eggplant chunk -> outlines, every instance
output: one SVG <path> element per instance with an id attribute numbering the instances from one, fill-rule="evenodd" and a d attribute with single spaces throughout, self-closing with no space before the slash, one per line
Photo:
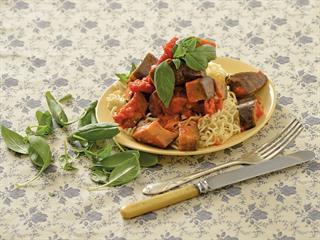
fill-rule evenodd
<path id="1" fill-rule="evenodd" d="M 150 123 L 140 126 L 134 131 L 133 136 L 137 141 L 141 142 L 155 146 L 162 148 L 166 148 L 178 135 L 177 133 L 173 132 L 170 131 L 162 127 L 158 121 L 155 121 Z"/>
<path id="2" fill-rule="evenodd" d="M 212 98 L 215 94 L 214 80 L 212 78 L 208 77 L 202 77 L 204 78 L 199 78 L 195 80 L 186 83 L 186 91 L 188 99 L 191 103 Z"/>
<path id="3" fill-rule="evenodd" d="M 195 121 L 191 121 L 187 124 L 179 124 L 179 135 L 177 141 L 178 145 L 178 149 L 181 151 L 190 151 L 195 150 L 197 149 L 197 145 L 200 137 L 199 132 L 199 130 Z"/>
<path id="4" fill-rule="evenodd" d="M 251 97 L 244 98 L 239 100 L 238 102 L 238 106 L 240 121 L 241 130 L 244 131 L 252 128 L 256 126 L 256 123 L 257 119 L 255 110 L 256 110 L 257 99 L 253 96 L 249 96 Z"/>
<path id="5" fill-rule="evenodd" d="M 129 82 L 138 79 L 142 79 L 148 75 L 151 69 L 152 65 L 156 64 L 158 60 L 153 54 L 149 53 L 147 53 L 147 54 L 143 60 L 139 65 L 131 74 L 129 78 Z"/>
<path id="6" fill-rule="evenodd" d="M 199 71 L 195 71 L 188 67 L 185 63 L 181 63 L 181 65 L 178 70 L 176 68 L 172 61 L 169 62 L 169 64 L 173 70 L 175 75 L 175 85 L 177 86 L 182 85 L 187 82 L 204 76 L 204 73 L 203 73 Z"/>
<path id="7" fill-rule="evenodd" d="M 268 79 L 266 75 L 260 71 L 256 72 L 242 72 L 234 74 L 229 77 L 228 84 L 230 86 L 230 90 L 234 92 L 236 94 L 237 98 L 243 98 L 247 96 L 251 95 L 262 88 L 266 83 Z"/>

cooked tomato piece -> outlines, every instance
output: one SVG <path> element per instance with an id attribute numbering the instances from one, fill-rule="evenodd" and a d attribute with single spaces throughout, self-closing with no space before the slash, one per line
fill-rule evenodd
<path id="1" fill-rule="evenodd" d="M 178 135 L 179 134 L 170 131 L 162 127 L 158 121 L 153 121 L 155 122 L 150 123 L 140 126 L 134 131 L 133 136 L 137 141 L 145 143 L 156 146 L 162 148 L 166 148 Z"/>
<path id="2" fill-rule="evenodd" d="M 264 115 L 264 112 L 263 107 L 260 101 L 258 100 L 257 100 L 255 105 L 255 109 L 256 119 L 258 119 Z"/>
<path id="3" fill-rule="evenodd" d="M 200 42 L 199 43 L 200 47 L 202 45 L 210 45 L 216 47 L 216 43 L 210 40 L 205 39 L 201 38 L 199 38 Z"/>
<path id="4" fill-rule="evenodd" d="M 210 98 L 210 99 L 204 101 L 204 110 L 205 114 L 210 114 L 210 115 L 216 112 L 215 100 L 214 98 Z"/>
<path id="5" fill-rule="evenodd" d="M 176 43 L 178 39 L 177 37 L 174 37 L 170 40 L 163 46 L 164 52 L 159 59 L 157 63 L 158 64 L 159 64 L 165 60 L 173 57 L 173 53 L 172 50 Z"/>
<path id="6" fill-rule="evenodd" d="M 141 80 L 138 79 L 130 83 L 129 82 L 129 87 L 132 92 L 137 92 L 152 93 L 155 89 L 154 85 L 149 81 L 146 79 L 149 77 L 146 77 Z"/>
<path id="7" fill-rule="evenodd" d="M 134 127 L 140 119 L 144 117 L 148 107 L 148 104 L 145 98 L 142 93 L 138 92 L 134 93 L 133 97 L 129 100 L 129 102 L 122 107 L 117 114 L 113 117 L 116 123 L 117 123 L 123 128 L 127 128 Z"/>

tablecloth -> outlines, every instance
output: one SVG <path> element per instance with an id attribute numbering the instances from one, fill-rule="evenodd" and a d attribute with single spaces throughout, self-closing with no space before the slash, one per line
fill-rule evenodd
<path id="1" fill-rule="evenodd" d="M 221 240 L 252 239 L 320 239 L 320 173 L 319 146 L 320 118 L 319 114 L 320 8 L 320 0 L 286 0 L 282 1 L 242 0 L 211 1 L 207 0 L 153 0 L 147 1 L 77 0 L 1 0 L 0 5 L 0 30 L 1 124 L 22 133 L 27 126 L 34 124 L 36 110 L 47 110 L 44 93 L 48 89 L 58 98 L 70 93 L 74 96 L 74 102 L 65 109 L 71 118 L 77 116 L 116 79 L 115 73 L 129 71 L 131 62 L 138 63 L 148 50 L 159 56 L 162 50 L 160 46 L 173 36 L 184 37 L 191 35 L 214 39 L 217 43 L 217 56 L 229 56 L 249 63 L 264 71 L 274 83 L 277 94 L 277 108 L 270 121 L 257 135 L 237 146 L 213 154 L 185 157 L 161 157 L 158 166 L 144 170 L 136 180 L 123 186 L 90 193 L 87 188 L 95 184 L 89 180 L 89 161 L 83 158 L 74 163 L 80 170 L 73 172 L 67 172 L 61 169 L 57 158 L 63 151 L 64 131 L 58 128 L 48 140 L 53 151 L 55 162 L 40 178 L 29 186 L 17 189 L 14 184 L 24 181 L 37 172 L 28 158 L 8 151 L 1 137 L 0 165 L 0 239 L 164 239 L 168 240 L 189 239 L 217 239 Z M 146 183 L 207 168 L 219 163 L 234 159 L 262 144 L 282 129 L 294 116 L 304 124 L 305 129 L 293 143 L 286 149 L 286 153 L 307 149 L 316 152 L 316 159 L 308 163 L 232 186 L 131 220 L 122 220 L 118 209 L 126 203 L 145 198 L 140 191 Z"/>

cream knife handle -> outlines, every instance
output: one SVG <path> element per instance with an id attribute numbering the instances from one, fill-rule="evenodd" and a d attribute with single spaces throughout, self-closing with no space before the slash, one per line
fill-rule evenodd
<path id="1" fill-rule="evenodd" d="M 143 190 L 143 194 L 150 195 L 162 193 L 172 189 L 183 184 L 204 176 L 221 169 L 224 168 L 240 164 L 242 163 L 239 161 L 231 161 L 233 162 L 229 162 L 222 164 L 218 165 L 212 168 L 202 171 L 186 176 L 173 178 L 160 182 L 148 184 Z"/>
<path id="2" fill-rule="evenodd" d="M 180 202 L 200 195 L 198 188 L 194 185 L 188 185 L 178 189 L 165 193 L 155 196 L 127 205 L 121 208 L 121 214 L 123 218 L 127 219 L 135 217 L 149 212 L 163 208 Z"/>

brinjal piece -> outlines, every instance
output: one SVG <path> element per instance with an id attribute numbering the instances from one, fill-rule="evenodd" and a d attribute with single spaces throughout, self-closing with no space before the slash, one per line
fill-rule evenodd
<path id="1" fill-rule="evenodd" d="M 190 151 L 195 150 L 197 149 L 197 145 L 200 137 L 199 130 L 197 126 L 197 122 L 193 121 L 191 121 L 187 124 L 184 124 L 180 123 L 179 126 L 179 135 L 177 139 L 178 149 L 181 151 Z"/>
<path id="2" fill-rule="evenodd" d="M 204 73 L 203 73 L 199 71 L 195 71 L 190 68 L 184 63 L 182 62 L 179 68 L 180 69 L 177 69 L 172 61 L 168 61 L 169 64 L 173 70 L 175 75 L 175 85 L 177 86 L 182 85 L 187 82 L 204 76 Z"/>
<path id="3" fill-rule="evenodd" d="M 148 75 L 151 69 L 152 65 L 156 64 L 158 60 L 153 54 L 149 53 L 147 53 L 147 54 L 143 60 L 138 66 L 131 74 L 129 78 L 129 82 L 133 81 L 137 79 L 142 79 Z"/>
<path id="4" fill-rule="evenodd" d="M 256 109 L 257 99 L 253 96 L 249 96 L 249 97 L 238 100 L 238 106 L 240 121 L 241 130 L 244 131 L 252 128 L 256 126 L 257 117 L 256 116 Z"/>
<path id="5" fill-rule="evenodd" d="M 214 82 L 213 78 L 207 77 L 202 77 L 204 78 L 199 78 L 195 80 L 186 83 L 186 91 L 189 102 L 193 103 L 199 101 L 208 99 L 213 97 L 215 93 Z"/>
<path id="6" fill-rule="evenodd" d="M 177 133 L 173 132 L 170 131 L 162 127 L 158 121 L 153 121 L 155 122 L 148 123 L 141 126 L 137 127 L 133 134 L 133 139 L 134 137 L 137 141 L 145 143 L 162 148 L 166 148 L 178 135 Z"/>
<path id="7" fill-rule="evenodd" d="M 230 87 L 230 90 L 234 92 L 236 94 L 237 98 L 243 98 L 247 96 L 251 95 L 262 88 L 266 83 L 268 79 L 266 75 L 260 71 L 256 72 L 242 72 L 231 75 L 227 83 Z"/>

